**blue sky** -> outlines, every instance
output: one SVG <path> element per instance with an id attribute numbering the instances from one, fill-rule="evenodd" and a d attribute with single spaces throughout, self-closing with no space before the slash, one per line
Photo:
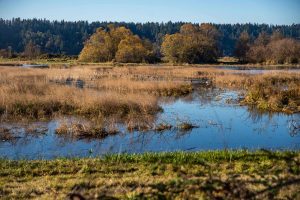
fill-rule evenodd
<path id="1" fill-rule="evenodd" d="M 52 20 L 62 20 L 73 21 L 77 20 L 98 21 L 115 21 L 138 22 L 144 22 L 151 21 L 158 22 L 175 21 L 194 22 L 199 23 L 203 22 L 224 23 L 245 23 L 249 22 L 256 23 L 279 24 L 285 24 L 300 23 L 300 0 L 0 0 L 0 18 L 10 19 L 14 17 L 27 18 L 44 18 Z"/>

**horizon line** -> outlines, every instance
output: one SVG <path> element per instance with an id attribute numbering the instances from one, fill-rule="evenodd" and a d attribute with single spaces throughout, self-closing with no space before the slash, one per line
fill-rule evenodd
<path id="1" fill-rule="evenodd" d="M 171 21 L 173 20 L 165 21 L 160 21 L 162 22 L 154 21 L 137 22 L 131 21 L 110 21 L 108 20 L 104 21 L 100 21 L 78 20 L 73 20 L 57 19 L 37 18 L 24 18 L 18 17 L 8 18 L 4 18 L 0 17 L 1 20 L 6 20 L 10 21 L 14 19 L 27 20 L 45 20 L 51 22 L 86 22 L 90 24 L 99 22 L 100 23 L 127 23 L 142 24 L 153 23 L 166 24 L 171 22 L 172 23 L 183 23 L 188 24 L 186 23 L 197 24 L 203 24 L 207 23 L 207 24 L 226 25 L 238 25 L 236 24 L 243 25 L 251 24 L 258 25 L 278 26 L 285 26 L 300 25 L 300 23 L 282 24 L 262 23 L 254 22 L 226 23 L 206 22 L 199 22 L 179 21 Z"/>

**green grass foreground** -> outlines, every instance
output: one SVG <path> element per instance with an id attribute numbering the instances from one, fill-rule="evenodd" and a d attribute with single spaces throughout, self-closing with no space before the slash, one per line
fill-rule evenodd
<path id="1" fill-rule="evenodd" d="M 276 152 L 263 150 L 252 152 L 244 150 L 238 151 L 215 151 L 193 152 L 156 153 L 109 155 L 102 158 L 70 159 L 40 160 L 22 160 L 16 161 L 4 159 L 0 159 L 0 199 L 110 199 L 274 199 L 300 199 L 300 151 L 280 151 Z"/>

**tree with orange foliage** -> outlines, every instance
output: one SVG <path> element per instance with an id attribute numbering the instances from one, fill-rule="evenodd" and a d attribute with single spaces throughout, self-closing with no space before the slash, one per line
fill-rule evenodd
<path id="1" fill-rule="evenodd" d="M 147 56 L 151 51 L 151 45 L 144 43 L 138 36 L 134 36 L 130 30 L 123 27 L 116 27 L 110 24 L 107 31 L 99 27 L 96 32 L 86 42 L 84 47 L 79 56 L 79 61 L 92 62 L 108 62 L 114 60 L 121 62 L 141 62 L 147 60 Z"/>
<path id="2" fill-rule="evenodd" d="M 202 63 L 215 62 L 218 56 L 217 39 L 217 32 L 215 28 L 211 25 L 205 24 L 200 26 L 196 26 L 191 24 L 186 24 L 181 27 L 180 32 L 170 35 L 165 36 L 162 44 L 161 51 L 164 56 L 166 61 L 174 63 Z M 213 32 L 215 34 L 209 34 Z"/>
<path id="3" fill-rule="evenodd" d="M 122 40 L 121 41 L 118 46 L 118 50 L 115 57 L 117 62 L 130 63 L 138 63 L 145 62 L 145 58 L 146 58 L 148 53 L 146 48 L 144 46 L 141 39 L 137 36 L 133 36 L 131 35 L 129 36 L 128 36 Z"/>

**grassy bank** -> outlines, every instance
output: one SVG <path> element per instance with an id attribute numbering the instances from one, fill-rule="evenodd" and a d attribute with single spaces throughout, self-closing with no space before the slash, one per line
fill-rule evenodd
<path id="1" fill-rule="evenodd" d="M 148 153 L 139 155 L 133 154 L 112 155 L 102 158 L 72 159 L 60 159 L 48 161 L 44 160 L 30 161 L 25 160 L 17 161 L 2 159 L 0 163 L 0 198 L 5 199 L 28 199 L 32 198 L 43 199 L 64 199 L 68 197 L 80 196 L 89 199 L 143 199 L 147 198 L 154 199 L 269 199 L 277 198 L 282 199 L 299 199 L 300 185 L 300 152 L 280 152 L 258 151 L 253 152 L 243 151 L 210 151 L 190 153 L 179 152 L 169 153 Z"/>

